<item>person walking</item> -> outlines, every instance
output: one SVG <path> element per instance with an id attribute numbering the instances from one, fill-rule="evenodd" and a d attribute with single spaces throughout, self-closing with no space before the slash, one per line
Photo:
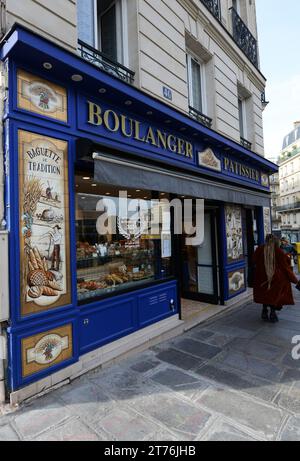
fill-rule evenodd
<path id="1" fill-rule="evenodd" d="M 266 237 L 266 243 L 258 248 L 254 253 L 253 260 L 255 266 L 254 287 L 254 302 L 263 305 L 262 315 L 262 319 L 266 321 L 270 320 L 273 323 L 278 322 L 277 312 L 281 310 L 284 305 L 295 305 L 292 292 L 291 283 L 296 284 L 298 289 L 300 283 L 291 268 L 289 257 L 279 248 L 279 240 L 271 234 Z M 270 316 L 268 309 L 270 307 Z"/>

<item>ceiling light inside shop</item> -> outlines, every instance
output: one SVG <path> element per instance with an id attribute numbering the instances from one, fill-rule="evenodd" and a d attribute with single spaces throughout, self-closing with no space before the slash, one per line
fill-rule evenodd
<path id="1" fill-rule="evenodd" d="M 146 114 L 149 116 L 153 115 L 153 112 L 152 111 L 148 111 Z"/>
<path id="2" fill-rule="evenodd" d="M 100 94 L 103 94 L 107 92 L 108 91 L 104 88 L 100 88 L 99 91 Z"/>
<path id="3" fill-rule="evenodd" d="M 165 122 L 166 124 L 170 124 L 171 122 L 171 120 L 166 120 Z"/>
<path id="4" fill-rule="evenodd" d="M 74 82 L 80 82 L 84 79 L 83 78 L 81 75 L 77 74 L 73 74 L 72 77 L 71 77 Z"/>
<path id="5" fill-rule="evenodd" d="M 84 177 L 81 179 L 86 180 L 90 180 L 92 178 L 88 177 Z"/>
<path id="6" fill-rule="evenodd" d="M 125 100 L 125 105 L 128 106 L 129 106 L 133 104 L 131 100 L 127 100 L 126 102 Z"/>
<path id="7" fill-rule="evenodd" d="M 90 185 L 93 187 L 97 187 L 97 184 L 93 183 L 95 184 Z"/>
<path id="8" fill-rule="evenodd" d="M 53 66 L 52 65 L 52 64 L 48 62 L 44 62 L 43 65 L 43 67 L 47 70 L 51 70 Z"/>

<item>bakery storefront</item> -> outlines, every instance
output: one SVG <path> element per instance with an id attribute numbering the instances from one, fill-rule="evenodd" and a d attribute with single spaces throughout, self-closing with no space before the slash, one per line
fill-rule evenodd
<path id="1" fill-rule="evenodd" d="M 8 391 L 14 391 L 41 380 L 77 363 L 84 356 L 124 337 L 133 338 L 135 333 L 152 326 L 152 331 L 181 317 L 181 299 L 190 299 L 221 305 L 246 291 L 251 279 L 251 254 L 271 228 L 269 178 L 278 168 L 272 163 L 195 121 L 80 58 L 17 26 L 2 44 L 2 60 L 5 64 L 8 89 L 5 110 L 6 196 L 10 267 L 10 316 L 8 324 Z"/>

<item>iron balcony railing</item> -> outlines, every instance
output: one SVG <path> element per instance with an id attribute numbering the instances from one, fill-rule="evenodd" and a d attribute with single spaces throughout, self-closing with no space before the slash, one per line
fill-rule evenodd
<path id="1" fill-rule="evenodd" d="M 221 19 L 221 13 L 220 0 L 201 0 L 201 1 L 212 14 L 220 21 Z"/>
<path id="2" fill-rule="evenodd" d="M 114 61 L 98 50 L 80 40 L 78 42 L 78 50 L 82 58 L 104 71 L 128 83 L 133 84 L 134 80 L 135 73 L 121 64 Z"/>
<path id="3" fill-rule="evenodd" d="M 232 6 L 231 10 L 232 14 L 232 30 L 233 38 L 236 43 L 240 48 L 255 67 L 258 67 L 258 48 L 257 41 L 252 34 L 235 9 Z"/>
<path id="4" fill-rule="evenodd" d="M 292 210 L 296 210 L 300 209 L 300 201 L 298 201 L 291 204 L 285 205 L 283 205 L 276 207 L 276 211 L 280 213 L 281 212 L 289 211 Z"/>
<path id="5" fill-rule="evenodd" d="M 212 119 L 191 106 L 189 106 L 189 115 L 203 125 L 209 128 L 213 127 L 212 126 Z"/>
<path id="6" fill-rule="evenodd" d="M 240 139 L 240 144 L 245 148 L 249 150 L 253 149 L 252 148 L 252 143 L 242 137 Z"/>

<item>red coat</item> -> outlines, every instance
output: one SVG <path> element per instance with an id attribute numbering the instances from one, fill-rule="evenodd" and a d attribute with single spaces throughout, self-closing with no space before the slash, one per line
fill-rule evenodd
<path id="1" fill-rule="evenodd" d="M 289 257 L 279 248 L 275 248 L 275 273 L 271 283 L 271 287 L 268 291 L 268 285 L 264 262 L 264 246 L 261 246 L 256 250 L 253 258 L 255 266 L 254 289 L 254 301 L 257 303 L 271 305 L 275 307 L 281 307 L 285 305 L 294 305 L 294 301 L 292 292 L 291 283 L 298 283 L 298 280 L 292 270 Z"/>

